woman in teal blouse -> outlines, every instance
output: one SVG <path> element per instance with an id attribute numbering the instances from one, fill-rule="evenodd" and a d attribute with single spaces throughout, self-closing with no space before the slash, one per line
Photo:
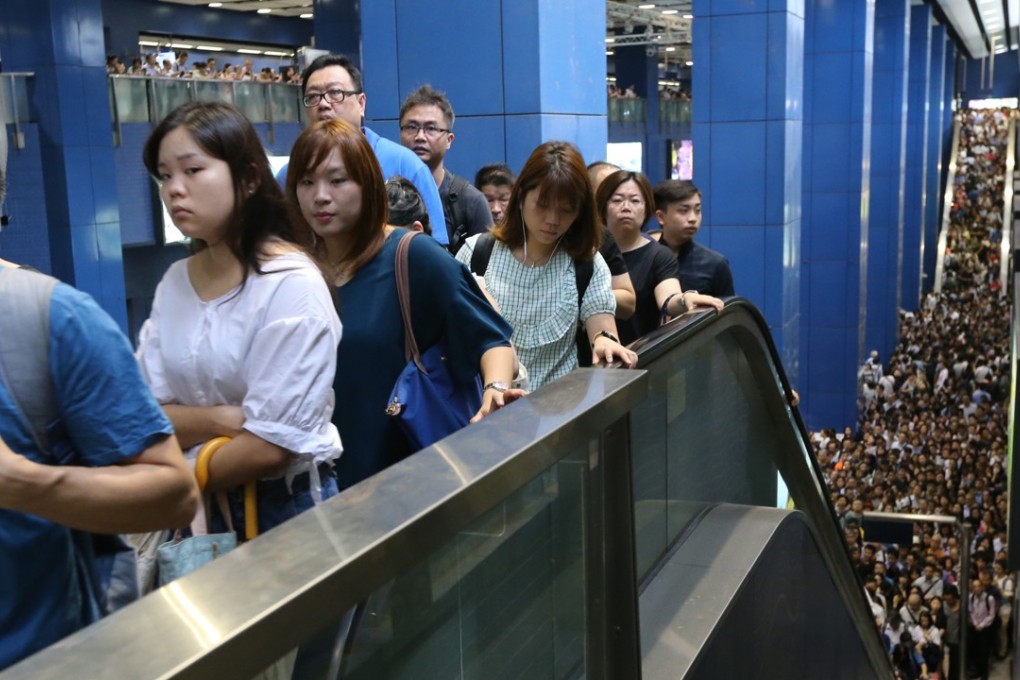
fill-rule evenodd
<path id="1" fill-rule="evenodd" d="M 334 388 L 337 399 L 333 417 L 345 446 L 337 468 L 340 489 L 347 488 L 413 453 L 395 418 L 384 412 L 393 386 L 406 363 L 403 326 L 396 289 L 394 266 L 397 242 L 408 231 L 387 225 L 387 197 L 382 171 L 363 133 L 343 121 L 333 120 L 315 124 L 302 133 L 292 149 L 286 191 L 296 228 L 323 263 L 337 290 L 338 307 L 343 324 Z M 484 389 L 482 406 L 475 418 L 482 417 L 524 393 L 510 388 L 517 359 L 509 341 L 511 329 L 486 300 L 466 267 L 454 261 L 442 247 L 428 237 L 411 240 L 408 262 L 412 325 L 422 353 L 441 339 L 447 340 L 453 375 L 466 383 L 481 373 Z"/>

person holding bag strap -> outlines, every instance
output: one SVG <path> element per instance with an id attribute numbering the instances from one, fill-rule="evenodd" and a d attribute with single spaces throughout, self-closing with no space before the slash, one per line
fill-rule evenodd
<path id="1" fill-rule="evenodd" d="M 281 191 L 274 179 L 257 133 L 238 108 L 218 102 L 193 102 L 176 109 L 153 130 L 142 154 L 147 168 L 160 185 L 160 195 L 177 227 L 192 240 L 193 255 L 172 265 L 157 288 L 151 314 L 142 329 L 137 353 L 142 370 L 192 458 L 202 443 L 219 436 L 231 437 L 210 462 L 207 492 L 226 491 L 234 526 L 244 523 L 242 487 L 253 482 L 258 488 L 258 531 L 266 531 L 338 493 L 331 468 L 343 449 L 331 419 L 334 401 L 332 384 L 341 329 L 326 282 L 317 264 L 296 244 Z M 224 532 L 228 519 L 214 506 L 207 521 L 212 532 Z"/>
<path id="2" fill-rule="evenodd" d="M 305 243 L 331 272 L 344 325 L 344 337 L 340 344 L 335 385 L 337 404 L 334 420 L 344 439 L 346 451 L 337 468 L 341 489 L 359 482 L 418 450 L 387 411 L 394 384 L 409 362 L 405 353 L 405 334 L 395 276 L 395 256 L 398 243 L 407 231 L 389 226 L 387 193 L 381 170 L 363 134 L 343 120 L 317 122 L 302 132 L 292 148 L 286 192 L 293 220 Z M 472 419 L 479 419 L 525 393 L 509 388 L 517 361 L 509 340 L 511 329 L 487 301 L 467 268 L 455 262 L 441 246 L 426 237 L 411 240 L 408 251 L 409 302 L 412 331 L 423 354 L 445 339 L 451 379 L 461 385 L 472 383 L 480 374 L 484 390 L 479 407 Z"/>

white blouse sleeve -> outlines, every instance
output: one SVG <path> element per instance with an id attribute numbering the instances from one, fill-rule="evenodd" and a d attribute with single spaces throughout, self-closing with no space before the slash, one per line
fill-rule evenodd
<path id="1" fill-rule="evenodd" d="M 247 361 L 247 392 L 242 404 L 246 430 L 293 453 L 311 458 L 318 463 L 337 457 L 342 449 L 336 428 L 331 422 L 334 405 L 333 385 L 341 327 L 326 285 L 316 269 L 299 269 L 280 274 L 281 282 L 267 302 L 265 323 L 254 336 Z"/>

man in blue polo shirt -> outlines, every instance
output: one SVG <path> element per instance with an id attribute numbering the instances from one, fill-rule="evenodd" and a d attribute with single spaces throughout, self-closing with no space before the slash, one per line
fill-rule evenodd
<path id="1" fill-rule="evenodd" d="M 303 104 L 307 108 L 310 123 L 339 118 L 362 130 L 366 136 L 380 164 L 385 180 L 397 175 L 408 178 L 415 186 L 423 198 L 433 227 L 446 224 L 442 203 L 437 186 L 429 169 L 411 150 L 380 136 L 363 124 L 367 101 L 360 70 L 344 55 L 326 54 L 315 59 L 303 72 Z M 448 236 L 445 229 L 434 228 L 432 236 L 439 244 L 448 245 Z M 281 184 L 285 184 L 286 172 L 286 167 L 277 176 Z"/>

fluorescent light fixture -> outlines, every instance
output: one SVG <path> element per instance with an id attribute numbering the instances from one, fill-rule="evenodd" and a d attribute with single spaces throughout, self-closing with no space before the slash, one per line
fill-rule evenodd
<path id="1" fill-rule="evenodd" d="M 222 3 L 220 2 L 213 2 L 208 4 L 208 7 L 213 8 L 217 8 L 222 7 Z"/>
<path id="2" fill-rule="evenodd" d="M 608 43 L 614 43 L 616 39 L 612 38 L 605 38 L 605 42 Z"/>
<path id="3" fill-rule="evenodd" d="M 299 18 L 306 19 L 312 19 L 314 14 L 310 13 L 306 13 L 304 14 L 299 15 Z"/>
<path id="4" fill-rule="evenodd" d="M 141 46 L 158 46 L 159 44 L 158 42 L 154 41 L 150 41 L 140 40 L 138 44 Z"/>
<path id="5" fill-rule="evenodd" d="M 606 50 L 605 54 L 607 55 L 605 56 L 611 56 L 615 55 L 615 52 L 611 50 Z"/>
<path id="6" fill-rule="evenodd" d="M 678 14 L 680 10 L 670 9 L 668 10 L 663 10 L 660 12 L 664 15 L 671 15 Z"/>
<path id="7" fill-rule="evenodd" d="M 186 43 L 170 43 L 170 47 L 174 48 L 183 49 L 194 49 L 194 45 Z"/>
<path id="8" fill-rule="evenodd" d="M 235 50 L 239 53 L 244 54 L 258 55 L 262 54 L 262 50 L 256 50 L 241 48 Z"/>
<path id="9" fill-rule="evenodd" d="M 292 56 L 292 53 L 287 52 L 275 51 L 270 51 L 268 50 L 262 53 L 267 56 L 272 56 L 283 57 Z"/>
<path id="10" fill-rule="evenodd" d="M 666 47 L 665 50 L 667 52 L 673 52 L 677 49 L 675 47 L 669 46 L 671 47 Z"/>
<path id="11" fill-rule="evenodd" d="M 655 8 L 656 4 L 642 4 L 637 6 L 641 9 L 650 9 Z"/>
<path id="12" fill-rule="evenodd" d="M 205 51 L 218 52 L 224 51 L 223 47 L 210 46 L 204 45 L 197 45 L 196 49 Z"/>
<path id="13" fill-rule="evenodd" d="M 689 67 L 694 65 L 694 62 L 692 61 L 687 61 L 686 60 L 685 65 Z"/>
<path id="14" fill-rule="evenodd" d="M 684 14 L 682 17 L 682 18 L 687 19 L 692 19 L 695 17 L 691 14 Z"/>
<path id="15" fill-rule="evenodd" d="M 271 13 L 272 10 L 269 8 L 262 8 L 257 10 L 257 13 L 262 14 L 267 14 Z"/>

